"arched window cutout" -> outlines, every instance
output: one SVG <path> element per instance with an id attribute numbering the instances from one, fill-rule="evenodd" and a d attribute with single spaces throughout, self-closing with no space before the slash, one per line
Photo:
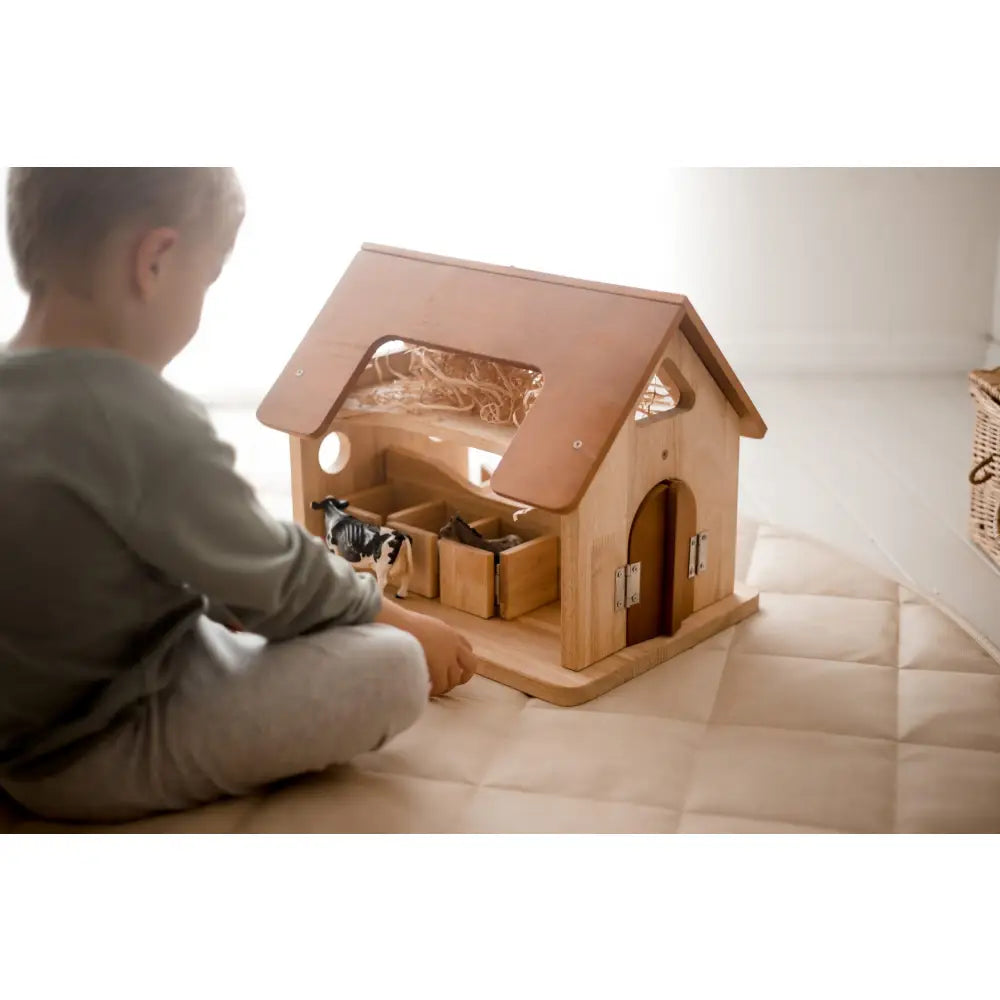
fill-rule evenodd
<path id="1" fill-rule="evenodd" d="M 639 400 L 634 414 L 636 422 L 644 423 L 690 410 L 695 403 L 695 394 L 674 363 L 668 360 L 663 360 Z"/>

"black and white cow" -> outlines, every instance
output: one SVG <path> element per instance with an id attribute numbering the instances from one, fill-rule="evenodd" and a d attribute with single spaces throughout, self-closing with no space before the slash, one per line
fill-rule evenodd
<path id="1" fill-rule="evenodd" d="M 326 544 L 329 549 L 346 559 L 358 570 L 372 569 L 382 590 L 390 580 L 397 586 L 397 597 L 406 598 L 412 567 L 412 549 L 409 537 L 395 529 L 376 526 L 347 514 L 348 501 L 328 497 L 322 501 L 312 503 L 313 510 L 324 510 Z"/>

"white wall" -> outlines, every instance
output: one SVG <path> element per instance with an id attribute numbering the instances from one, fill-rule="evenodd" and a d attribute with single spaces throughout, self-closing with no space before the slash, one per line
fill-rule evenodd
<path id="1" fill-rule="evenodd" d="M 1000 237 L 998 237 L 998 248 L 996 272 L 994 287 L 994 296 L 992 324 L 992 334 L 990 341 L 985 363 L 987 367 L 1000 367 Z"/>
<path id="2" fill-rule="evenodd" d="M 739 365 L 811 371 L 960 371 L 981 363 L 992 326 L 1000 211 L 1000 170 L 790 170 L 706 171 L 687 174 L 673 189 L 679 226 L 672 234 L 671 261 L 664 262 L 676 286 L 688 294 Z"/>
<path id="3" fill-rule="evenodd" d="M 179 384 L 207 395 L 260 397 L 312 320 L 360 243 L 368 241 L 688 294 L 739 371 L 961 371 L 982 363 L 994 317 L 1000 206 L 1000 170 L 676 170 L 619 162 L 606 151 L 574 164 L 532 159 L 531 151 L 498 148 L 494 164 L 471 169 L 457 160 L 451 170 L 374 136 L 371 150 L 355 150 L 339 163 L 242 168 L 250 209 L 232 261 L 208 301 L 199 338 L 168 372 Z M 14 330 L 24 302 L 6 273 L 0 273 L 0 330 Z"/>

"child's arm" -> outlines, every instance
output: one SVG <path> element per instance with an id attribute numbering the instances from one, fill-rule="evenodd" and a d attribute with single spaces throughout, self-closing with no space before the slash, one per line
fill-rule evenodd
<path id="1" fill-rule="evenodd" d="M 252 488 L 235 471 L 233 449 L 218 439 L 207 420 L 184 421 L 168 460 L 147 460 L 139 471 L 142 489 L 125 529 L 126 543 L 152 567 L 207 597 L 215 618 L 231 614 L 244 629 L 275 639 L 291 637 L 326 625 L 371 622 L 383 604 L 374 577 L 358 573 L 299 526 L 277 521 L 261 507 Z"/>
<path id="2" fill-rule="evenodd" d="M 226 625 L 277 639 L 296 636 L 325 626 L 380 621 L 412 633 L 423 645 L 436 695 L 470 679 L 478 665 L 467 640 L 446 624 L 383 601 L 374 576 L 359 573 L 299 526 L 274 520 L 260 505 L 252 488 L 236 473 L 234 449 L 219 440 L 203 406 L 155 380 L 149 383 L 144 394 L 129 392 L 116 420 L 105 419 L 104 425 L 113 443 L 113 474 L 105 478 L 104 510 L 127 545 L 156 571 L 192 589 L 206 600 L 206 614 Z M 104 386 L 105 393 L 114 396 L 114 387 Z"/>

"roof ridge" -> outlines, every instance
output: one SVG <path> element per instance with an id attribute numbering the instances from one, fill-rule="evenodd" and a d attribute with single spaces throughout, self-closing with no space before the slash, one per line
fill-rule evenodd
<path id="1" fill-rule="evenodd" d="M 576 278 L 552 273 L 520 268 L 514 265 L 496 265 L 483 262 L 426 253 L 371 243 L 362 243 L 361 250 L 462 269 L 486 272 L 572 287 L 579 287 L 622 296 L 663 302 L 673 305 L 688 305 L 688 300 L 686 296 L 656 290 Z"/>

